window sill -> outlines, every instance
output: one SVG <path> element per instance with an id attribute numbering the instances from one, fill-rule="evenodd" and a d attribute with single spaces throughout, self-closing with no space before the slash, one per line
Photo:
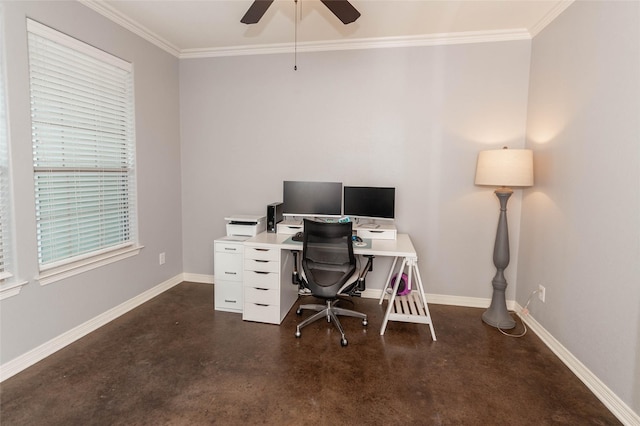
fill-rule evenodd
<path id="1" fill-rule="evenodd" d="M 144 246 L 137 245 L 119 249 L 105 253 L 47 270 L 41 272 L 37 279 L 42 286 L 50 284 L 97 268 L 106 265 L 137 255 Z"/>
<path id="2" fill-rule="evenodd" d="M 5 283 L 0 284 L 0 301 L 19 294 L 21 289 L 24 285 L 28 284 L 28 281 L 17 281 L 19 282 Z"/>

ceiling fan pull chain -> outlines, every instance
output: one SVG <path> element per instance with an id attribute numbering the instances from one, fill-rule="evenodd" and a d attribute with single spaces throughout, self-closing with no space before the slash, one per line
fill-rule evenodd
<path id="1" fill-rule="evenodd" d="M 294 71 L 297 70 L 297 37 L 298 15 L 298 0 L 294 0 L 295 5 L 295 9 L 294 30 Z"/>

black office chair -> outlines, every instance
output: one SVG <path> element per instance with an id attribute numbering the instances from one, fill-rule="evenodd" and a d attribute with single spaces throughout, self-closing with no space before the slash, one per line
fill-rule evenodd
<path id="1" fill-rule="evenodd" d="M 298 307 L 296 314 L 301 315 L 302 310 L 308 309 L 318 312 L 297 325 L 295 336 L 301 337 L 300 329 L 309 324 L 321 318 L 326 318 L 328 322 L 333 321 L 341 335 L 341 345 L 345 347 L 348 343 L 341 324 L 337 316 L 340 315 L 361 318 L 364 326 L 368 324 L 366 314 L 341 308 L 335 306 L 340 300 L 339 295 L 351 295 L 357 290 L 358 278 L 355 256 L 353 252 L 352 239 L 352 223 L 325 223 L 304 219 L 304 229 L 301 277 L 305 286 L 311 291 L 311 295 L 326 300 L 326 305 L 314 304 L 305 304 Z"/>

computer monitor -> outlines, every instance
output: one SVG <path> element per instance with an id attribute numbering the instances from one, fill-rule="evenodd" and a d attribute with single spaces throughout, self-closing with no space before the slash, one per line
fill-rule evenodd
<path id="1" fill-rule="evenodd" d="M 341 214 L 342 202 L 342 182 L 317 182 L 295 181 L 283 181 L 283 215 L 288 216 L 310 216 L 339 217 Z"/>
<path id="2" fill-rule="evenodd" d="M 379 218 L 388 219 L 393 219 L 395 215 L 395 188 L 391 187 L 366 187 L 344 186 L 344 215 L 362 218 L 368 218 L 375 219 Z"/>

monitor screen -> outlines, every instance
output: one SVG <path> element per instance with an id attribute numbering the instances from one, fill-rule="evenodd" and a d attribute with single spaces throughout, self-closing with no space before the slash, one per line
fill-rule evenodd
<path id="1" fill-rule="evenodd" d="M 293 181 L 283 181 L 283 214 L 290 216 L 340 216 L 342 205 L 342 182 L 315 182 Z"/>
<path id="2" fill-rule="evenodd" d="M 391 187 L 366 187 L 344 186 L 344 215 L 351 216 L 369 218 L 378 218 L 393 219 L 395 215 L 395 188 Z"/>

